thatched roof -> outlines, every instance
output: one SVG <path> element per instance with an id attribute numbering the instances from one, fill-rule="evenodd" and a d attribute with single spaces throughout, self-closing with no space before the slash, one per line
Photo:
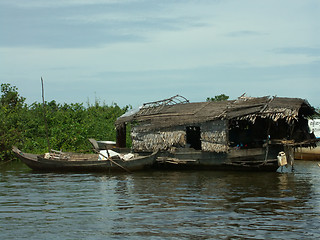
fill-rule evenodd
<path id="1" fill-rule="evenodd" d="M 190 103 L 188 102 L 171 105 L 166 105 L 148 106 L 148 109 L 143 107 L 137 112 L 130 114 L 126 114 L 117 119 L 116 125 L 134 121 L 143 124 L 146 128 L 153 129 L 158 129 L 168 127 L 183 125 L 188 125 L 220 119 L 247 119 L 254 122 L 257 117 L 269 118 L 275 121 L 279 119 L 284 119 L 289 122 L 297 119 L 299 114 L 307 116 L 314 114 L 315 111 L 306 100 L 296 98 L 264 97 L 256 98 L 240 97 L 239 99 L 219 102 L 204 102 Z"/>

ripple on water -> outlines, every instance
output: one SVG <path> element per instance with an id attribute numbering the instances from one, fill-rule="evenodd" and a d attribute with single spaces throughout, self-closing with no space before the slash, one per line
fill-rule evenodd
<path id="1" fill-rule="evenodd" d="M 162 172 L 158 171 L 142 173 L 109 175 L 101 174 L 78 174 L 34 173 L 28 170 L 6 171 L 0 172 L 0 235 L 1 239 L 56 239 L 57 235 L 63 239 L 77 239 L 81 238 L 92 239 L 112 238 L 117 239 L 127 238 L 138 239 L 224 239 L 229 238 L 278 239 L 319 238 L 320 186 L 319 168 L 314 168 L 313 164 L 301 162 L 297 164 L 295 173 L 249 173 L 227 172 Z"/>

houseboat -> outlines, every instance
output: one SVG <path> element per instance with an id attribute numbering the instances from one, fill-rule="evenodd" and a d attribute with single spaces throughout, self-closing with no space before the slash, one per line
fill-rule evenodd
<path id="1" fill-rule="evenodd" d="M 126 146 L 126 126 L 130 124 L 132 143 L 132 152 L 147 153 L 158 152 L 155 166 L 160 168 L 191 169 L 214 169 L 268 171 L 275 171 L 281 166 L 294 164 L 294 147 L 299 146 L 309 147 L 314 145 L 316 141 L 315 137 L 309 133 L 307 117 L 315 114 L 315 109 L 311 107 L 307 100 L 296 98 L 270 97 L 268 96 L 255 98 L 243 96 L 235 100 L 198 102 L 193 103 L 178 95 L 167 99 L 143 104 L 138 110 L 127 113 L 120 117 L 116 121 L 117 138 L 116 145 L 121 148 Z"/>

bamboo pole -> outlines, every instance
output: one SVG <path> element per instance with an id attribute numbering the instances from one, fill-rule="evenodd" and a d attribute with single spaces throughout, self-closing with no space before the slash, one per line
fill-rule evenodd
<path id="1" fill-rule="evenodd" d="M 46 106 L 44 96 L 44 89 L 43 78 L 41 77 L 42 90 L 42 94 L 43 108 L 43 115 L 45 123 L 46 135 L 48 148 L 48 152 L 52 151 L 51 150 L 50 144 L 48 131 L 48 127 L 46 115 Z"/>

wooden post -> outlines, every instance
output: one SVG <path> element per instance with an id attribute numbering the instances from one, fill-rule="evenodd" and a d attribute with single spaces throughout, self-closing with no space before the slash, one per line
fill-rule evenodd
<path id="1" fill-rule="evenodd" d="M 270 133 L 271 121 L 270 119 L 267 120 L 268 122 L 267 136 L 266 143 L 266 152 L 265 157 L 265 161 L 266 163 L 268 159 L 269 149 Z"/>
<path id="2" fill-rule="evenodd" d="M 121 148 L 125 148 L 126 146 L 126 125 L 127 124 L 123 123 L 122 124 L 117 126 L 116 129 L 116 147 Z"/>

